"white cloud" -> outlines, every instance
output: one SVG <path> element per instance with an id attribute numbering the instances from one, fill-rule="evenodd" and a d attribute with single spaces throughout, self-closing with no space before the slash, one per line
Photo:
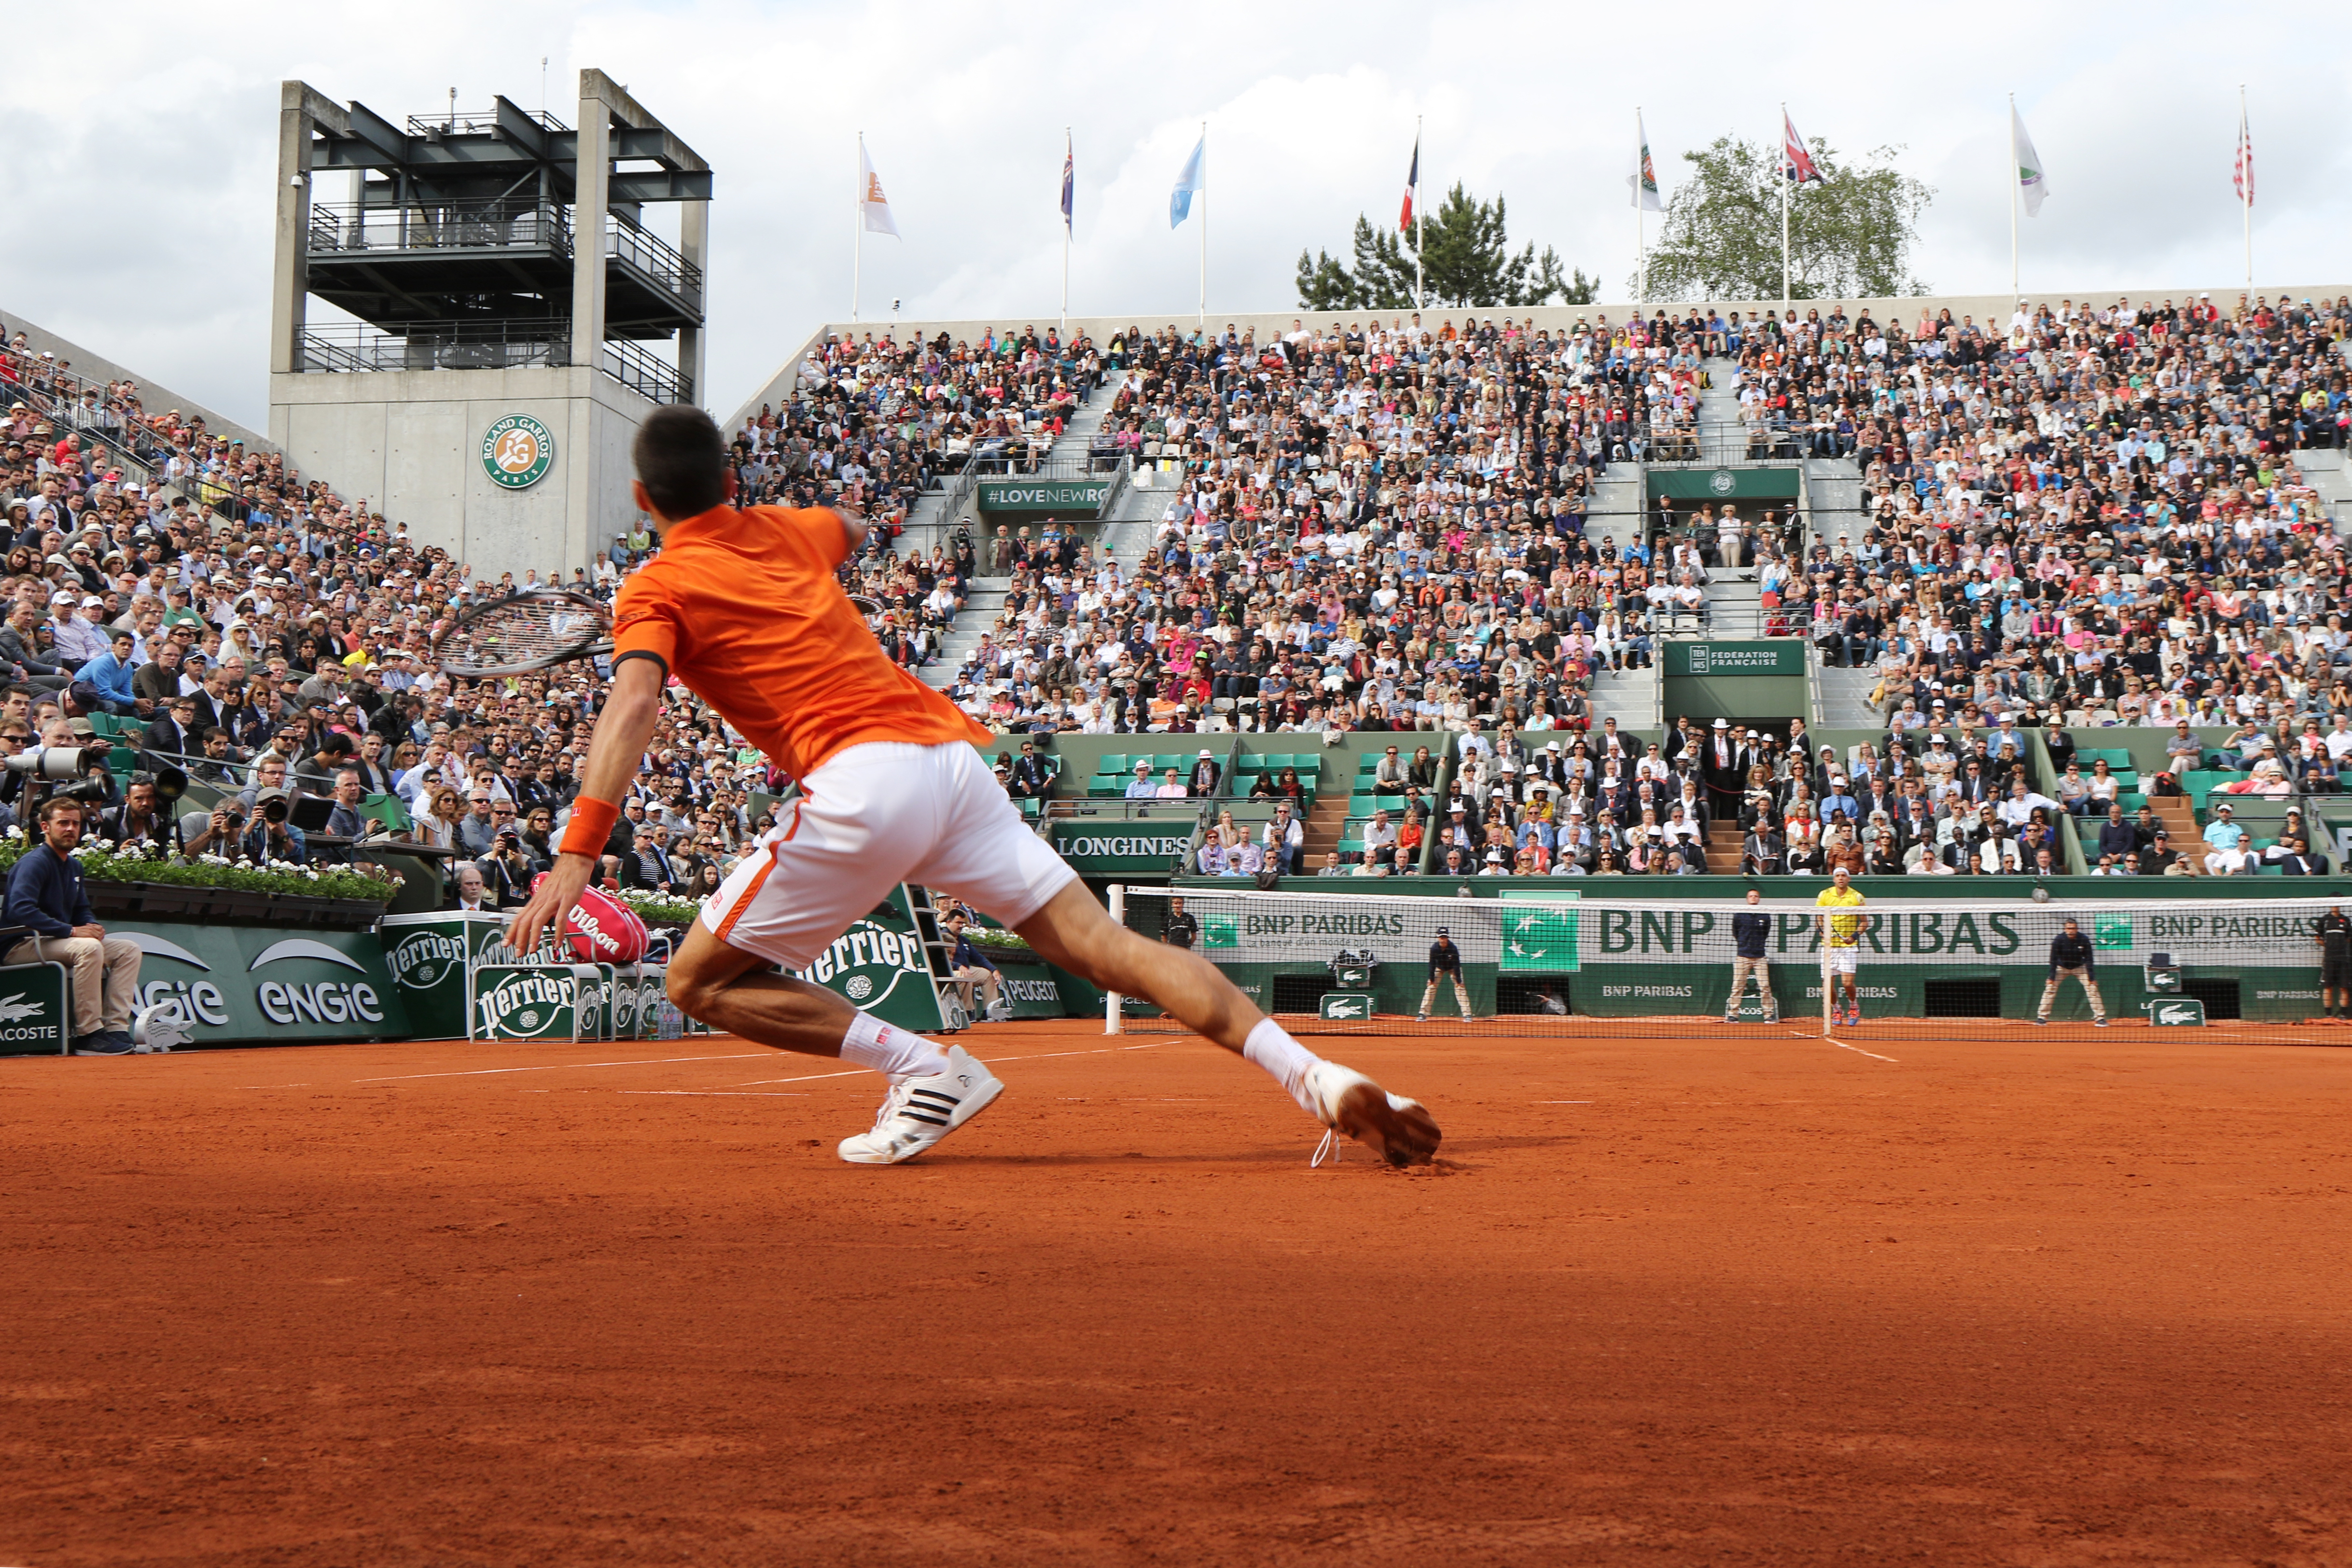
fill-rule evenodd
<path id="1" fill-rule="evenodd" d="M 1167 192 L 1204 118 L 1210 121 L 1211 312 L 1288 308 L 1300 248 L 1344 249 L 1356 214 L 1392 223 L 1417 113 L 1424 116 L 1424 199 L 1456 181 L 1509 197 L 1514 239 L 1549 244 L 1619 294 L 1633 263 L 1623 175 L 1636 101 L 1643 105 L 1662 180 L 1679 180 L 1682 152 L 1727 131 L 1769 139 L 1785 98 L 1801 128 L 1849 152 L 1900 143 L 1906 166 L 1937 187 L 1916 268 L 1937 287 L 1973 292 L 2007 286 L 2005 93 L 2013 89 L 2050 172 L 2051 200 L 2023 228 L 2028 289 L 2101 293 L 2219 284 L 2241 274 L 2239 217 L 2229 186 L 2239 75 L 2249 82 L 2261 171 L 2255 246 L 2259 278 L 2310 285 L 2339 279 L 2352 152 L 2332 125 L 2342 93 L 2330 50 L 2334 16 L 2311 5 L 2275 6 L 2220 70 L 2210 11 L 2180 6 L 1810 7 L 1803 26 L 1758 28 L 1751 7 L 1701 0 L 1664 29 L 1641 7 L 1599 13 L 1504 0 L 1431 10 L 1393 5 L 1012 10 L 918 3 L 863 6 L 509 3 L 488 26 L 478 5 L 412 0 L 391 27 L 378 8 L 286 8 L 230 0 L 206 7 L 121 4 L 16 39 L 0 95 L 16 133 L 0 181 L 12 241 L 0 255 L 0 314 L 22 314 L 253 423 L 263 418 L 278 80 L 289 76 L 394 116 L 506 94 L 533 107 L 546 54 L 551 109 L 568 121 L 579 67 L 602 66 L 715 166 L 709 400 L 724 413 L 817 323 L 848 309 L 854 133 L 863 128 L 906 239 L 867 238 L 863 285 L 867 316 L 990 316 L 1045 321 L 1058 308 L 1062 263 L 1057 200 L 1064 125 L 1074 127 L 1078 174 L 1072 308 L 1179 320 L 1195 306 L 1198 222 L 1168 230 Z"/>

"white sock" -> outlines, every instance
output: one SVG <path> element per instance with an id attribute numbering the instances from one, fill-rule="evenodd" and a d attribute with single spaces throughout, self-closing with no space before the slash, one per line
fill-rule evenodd
<path id="1" fill-rule="evenodd" d="M 1305 1109 L 1315 1114 L 1317 1109 L 1309 1101 L 1306 1086 L 1307 1073 L 1319 1061 L 1271 1018 L 1262 1019 L 1246 1038 L 1243 1051 L 1244 1058 L 1266 1071 Z"/>
<path id="2" fill-rule="evenodd" d="M 936 1042 L 919 1033 L 894 1027 L 861 1010 L 856 1013 L 844 1039 L 840 1053 L 843 1061 L 872 1069 L 893 1078 L 936 1075 L 948 1070 L 945 1053 Z"/>

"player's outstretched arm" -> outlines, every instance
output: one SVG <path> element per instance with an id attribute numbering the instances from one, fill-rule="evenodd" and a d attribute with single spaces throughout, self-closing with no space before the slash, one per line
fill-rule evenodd
<path id="1" fill-rule="evenodd" d="M 599 716 L 572 820 L 552 867 L 533 895 L 511 921 L 505 936 L 508 946 L 519 954 L 533 951 L 545 929 L 560 927 L 593 876 L 619 801 L 635 775 L 656 724 L 666 672 L 656 659 L 631 657 L 615 666 L 607 705 Z"/>

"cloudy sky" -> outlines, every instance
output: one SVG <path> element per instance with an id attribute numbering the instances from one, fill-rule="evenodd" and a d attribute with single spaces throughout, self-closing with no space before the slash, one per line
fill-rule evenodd
<path id="1" fill-rule="evenodd" d="M 1634 257 L 1625 180 L 1637 102 L 1669 189 L 1684 152 L 1727 131 L 1769 138 L 1784 98 L 1801 131 L 1849 152 L 1886 143 L 1936 192 L 1914 267 L 1935 288 L 1971 293 L 2007 286 L 2006 94 L 2013 92 L 2049 173 L 2050 200 L 2026 229 L 2024 287 L 2058 295 L 2218 286 L 2242 276 L 2241 220 L 2230 177 L 2241 79 L 2247 85 L 2261 175 L 2253 231 L 2258 287 L 2317 286 L 2352 278 L 2352 139 L 2344 135 L 2341 30 L 2330 9 L 2291 4 L 2243 14 L 2168 5 L 1809 6 L 1804 27 L 1754 28 L 1754 6 L 1695 0 L 1672 13 L 1489 0 L 1441 6 L 1201 4 L 1182 7 L 502 2 L 302 6 L 227 0 L 199 7 L 127 1 L 12 37 L 0 90 L 14 136 L 0 183 L 13 234 L 0 255 L 0 318 L 27 318 L 257 426 L 264 420 L 277 83 L 290 77 L 394 118 L 506 96 L 536 108 L 545 57 L 550 108 L 572 122 L 580 67 L 605 68 L 715 166 L 709 402 L 724 417 L 818 321 L 848 314 L 855 134 L 861 127 L 905 237 L 866 243 L 864 313 L 1046 319 L 1058 308 L 1063 252 L 1056 207 L 1065 126 L 1077 148 L 1072 308 L 1171 319 L 1194 308 L 1198 231 L 1167 227 L 1168 186 L 1208 121 L 1211 310 L 1289 308 L 1301 246 L 1343 247 L 1357 213 L 1393 221 L 1417 116 L 1424 117 L 1423 189 L 1507 194 L 1514 239 L 1549 244 L 1623 298 Z"/>

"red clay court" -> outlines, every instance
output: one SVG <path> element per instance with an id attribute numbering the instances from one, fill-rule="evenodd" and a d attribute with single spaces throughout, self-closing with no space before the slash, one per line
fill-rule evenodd
<path id="1" fill-rule="evenodd" d="M 1257 1071 L 1194 1040 L 1119 1038 L 1079 1024 L 984 1027 L 963 1038 L 1009 1081 L 1002 1102 L 921 1162 L 883 1170 L 841 1165 L 832 1145 L 869 1121 L 879 1081 L 722 1039 L 613 1046 L 413 1044 L 0 1062 L 14 1332 L 0 1385 L 0 1564 L 366 1565 L 655 1563 L 2352 1563 L 2352 1051 L 2242 1044 L 2223 1030 L 1864 1033 L 1885 1060 L 1759 1030 L 1651 1040 L 1376 1039 L 1315 1043 L 1432 1104 L 1450 1135 L 1438 1169 L 1398 1174 L 1352 1146 L 1338 1168 L 1309 1169 L 1316 1129 Z"/>

